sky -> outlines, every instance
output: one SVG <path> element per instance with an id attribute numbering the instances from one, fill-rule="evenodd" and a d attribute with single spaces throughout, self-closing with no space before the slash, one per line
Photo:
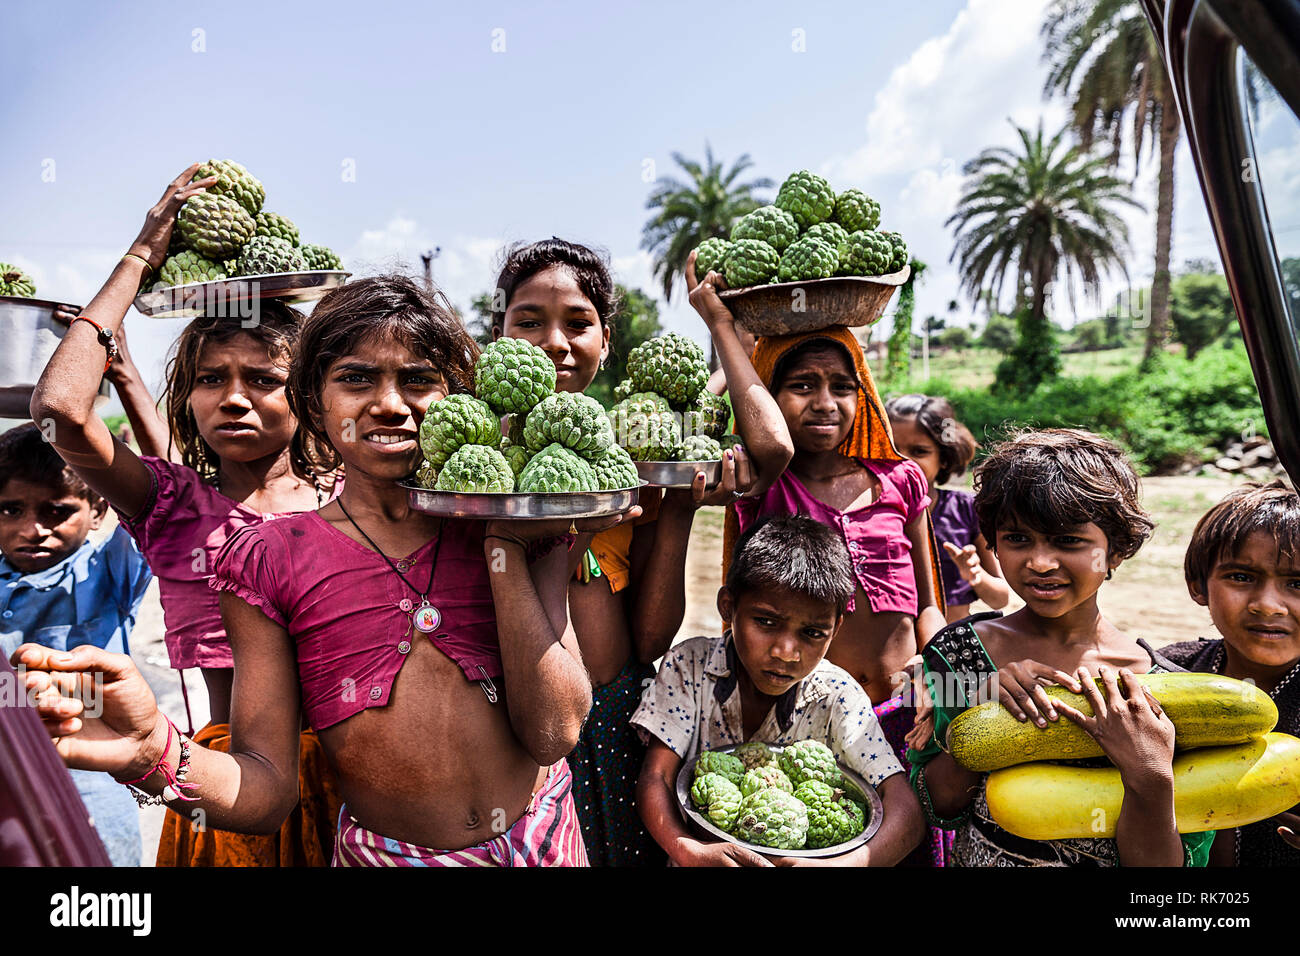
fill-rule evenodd
<path id="1" fill-rule="evenodd" d="M 859 187 L 882 202 L 882 228 L 898 229 L 929 269 L 917 290 L 916 322 L 960 298 L 948 219 L 961 189 L 961 166 L 985 147 L 1015 143 L 1012 123 L 1060 128 L 1065 108 L 1044 100 L 1039 26 L 1048 0 L 927 0 L 921 3 L 483 3 L 229 3 L 51 3 L 8 5 L 0 46 L 0 181 L 7 212 L 0 224 L 0 258 L 32 273 L 40 297 L 85 303 L 98 289 L 168 182 L 191 163 L 212 157 L 237 159 L 266 185 L 266 210 L 284 213 L 299 226 L 303 241 L 334 247 L 355 276 L 420 267 L 419 253 L 440 246 L 434 279 L 461 309 L 494 284 L 499 252 L 508 242 L 558 236 L 598 247 L 609 255 L 617 280 L 659 297 L 665 326 L 705 342 L 707 334 L 680 287 L 666 304 L 639 239 L 654 176 L 677 175 L 672 153 L 702 158 L 706 142 L 727 165 L 746 152 L 755 163 L 748 175 L 779 180 L 803 167 L 826 176 L 836 190 Z M 1186 145 L 1180 151 L 1173 261 L 1217 255 Z M 1149 211 L 1131 213 L 1129 276 L 1108 279 L 1104 298 L 1151 279 L 1155 162 L 1140 167 L 1132 191 Z M 130 346 L 152 389 L 160 388 L 166 352 L 185 321 L 148 319 L 132 311 L 126 324 Z M 1076 318 L 1067 302 L 1056 302 L 1056 318 L 1068 325 Z M 977 316 L 965 301 L 952 320 L 966 324 Z M 1102 307 L 1080 300 L 1076 317 L 1098 315 Z"/>

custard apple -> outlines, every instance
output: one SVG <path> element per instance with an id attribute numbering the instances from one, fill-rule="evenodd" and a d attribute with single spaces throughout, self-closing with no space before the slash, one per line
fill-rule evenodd
<path id="1" fill-rule="evenodd" d="M 791 794 L 778 788 L 765 788 L 743 798 L 732 833 L 747 842 L 776 849 L 800 849 L 804 847 L 809 823 L 807 807 Z"/>
<path id="2" fill-rule="evenodd" d="M 501 338 L 484 347 L 474 369 L 476 395 L 487 403 L 497 414 L 526 414 L 546 396 L 554 393 L 557 375 L 555 364 L 542 349 L 524 340 L 515 338 Z"/>
<path id="3" fill-rule="evenodd" d="M 240 164 L 234 161 L 213 159 L 201 165 L 195 173 L 194 180 L 199 180 L 215 174 L 218 178 L 217 182 L 206 190 L 205 195 L 225 196 L 238 202 L 250 217 L 255 217 L 261 210 L 265 195 L 264 186 Z"/>
<path id="4" fill-rule="evenodd" d="M 35 298 L 35 285 L 31 278 L 21 271 L 18 267 L 5 263 L 0 263 L 0 295 L 27 298 Z"/>
<path id="5" fill-rule="evenodd" d="M 865 276 L 879 276 L 888 272 L 892 250 L 889 240 L 881 233 L 871 230 L 865 230 L 851 233 L 846 241 L 840 245 L 838 252 L 838 272 L 842 275 Z"/>
<path id="6" fill-rule="evenodd" d="M 718 439 L 724 434 L 731 417 L 731 408 L 726 398 L 710 392 L 706 389 L 701 392 L 694 406 L 686 411 L 683 416 L 683 436 L 698 435 Z"/>
<path id="7" fill-rule="evenodd" d="M 520 474 L 516 483 L 516 491 L 523 492 L 566 493 L 598 490 L 596 475 L 591 465 L 578 454 L 558 443 L 548 445 L 531 458 Z"/>
<path id="8" fill-rule="evenodd" d="M 167 258 L 159 269 L 157 281 L 165 287 L 173 287 L 222 279 L 227 277 L 228 273 L 223 265 L 205 258 L 194 252 L 187 250 Z"/>
<path id="9" fill-rule="evenodd" d="M 778 758 L 779 766 L 797 787 L 810 780 L 823 782 L 834 786 L 838 785 L 842 777 L 833 752 L 823 743 L 808 738 L 791 744 L 783 749 Z"/>
<path id="10" fill-rule="evenodd" d="M 722 457 L 722 450 L 717 441 L 706 436 L 689 436 L 682 441 L 675 451 L 675 461 L 692 462 L 719 461 Z"/>
<path id="11" fill-rule="evenodd" d="M 632 394 L 636 392 L 636 388 L 630 379 L 625 379 L 614 387 L 613 394 L 615 401 L 621 401 L 627 398 Z"/>
<path id="12" fill-rule="evenodd" d="M 222 267 L 230 278 L 238 277 L 238 258 L 223 260 Z"/>
<path id="13" fill-rule="evenodd" d="M 746 771 L 740 785 L 741 796 L 748 796 L 760 790 L 773 787 L 783 790 L 788 793 L 794 793 L 794 786 L 782 770 L 772 764 L 765 764 Z"/>
<path id="14" fill-rule="evenodd" d="M 711 270 L 723 274 L 723 265 L 728 250 L 731 244 L 725 239 L 715 237 L 704 240 L 697 248 L 697 255 L 695 269 L 697 280 L 702 281 Z"/>
<path id="15" fill-rule="evenodd" d="M 213 261 L 221 261 L 235 256 L 253 236 L 256 228 L 255 220 L 239 202 L 226 196 L 202 193 L 188 199 L 178 213 L 177 227 L 187 248 Z"/>
<path id="16" fill-rule="evenodd" d="M 745 769 L 743 763 L 733 755 L 721 752 L 709 751 L 701 754 L 698 759 L 694 769 L 694 779 L 698 780 L 701 776 L 711 773 L 719 774 L 725 777 L 738 787 L 744 775 Z"/>
<path id="17" fill-rule="evenodd" d="M 513 490 L 515 475 L 505 457 L 496 448 L 478 444 L 468 444 L 462 446 L 453 453 L 440 470 L 434 490 L 456 492 L 509 492 Z"/>
<path id="18" fill-rule="evenodd" d="M 639 487 L 639 476 L 635 465 L 627 450 L 615 443 L 600 457 L 592 460 L 591 464 L 596 475 L 599 491 L 615 490 Z"/>
<path id="19" fill-rule="evenodd" d="M 849 233 L 839 223 L 832 221 L 826 221 L 812 226 L 804 233 L 802 238 L 816 238 L 828 243 L 837 250 L 840 244 L 847 239 Z"/>
<path id="20" fill-rule="evenodd" d="M 465 394 L 454 394 L 429 405 L 420 428 L 420 443 L 425 457 L 438 471 L 459 447 L 465 445 L 485 445 L 491 447 L 499 446 L 501 433 L 499 419 L 483 401 Z"/>
<path id="21" fill-rule="evenodd" d="M 732 241 L 743 239 L 756 239 L 766 242 L 780 253 L 799 236 L 799 227 L 792 216 L 777 206 L 770 205 L 757 208 L 739 219 L 732 228 L 731 237 Z"/>
<path id="22" fill-rule="evenodd" d="M 245 244 L 239 256 L 238 267 L 240 276 L 255 276 L 303 271 L 306 265 L 300 251 L 291 245 L 286 240 L 268 236 L 255 236 Z"/>
<path id="23" fill-rule="evenodd" d="M 611 408 L 609 418 L 616 441 L 637 461 L 670 461 L 682 438 L 677 415 L 670 409 L 661 397 L 652 393 L 636 393 Z"/>
<path id="24" fill-rule="evenodd" d="M 742 793 L 731 780 L 720 774 L 711 772 L 696 776 L 690 791 L 691 800 L 714 825 L 726 831 L 730 831 L 734 824 L 742 801 Z"/>
<path id="25" fill-rule="evenodd" d="M 299 247 L 299 231 L 293 222 L 283 215 L 264 211 L 257 214 L 255 218 L 256 227 L 255 235 L 262 236 L 269 236 L 285 240 L 292 246 Z"/>
<path id="26" fill-rule="evenodd" d="M 641 343 L 629 353 L 626 365 L 628 375 L 640 391 L 655 392 L 674 404 L 685 405 L 694 402 L 707 383 L 709 370 L 703 351 L 691 338 L 675 333 L 667 333 Z"/>
<path id="27" fill-rule="evenodd" d="M 342 270 L 341 260 L 334 251 L 325 246 L 313 244 L 303 244 L 300 249 L 306 264 L 307 269 L 313 271 Z"/>
<path id="28" fill-rule="evenodd" d="M 874 230 L 879 226 L 881 208 L 878 202 L 858 189 L 850 188 L 840 193 L 836 200 L 834 210 L 834 219 L 849 233 L 865 230 Z"/>
<path id="29" fill-rule="evenodd" d="M 842 791 L 828 784 L 817 781 L 807 781 L 794 790 L 794 797 L 805 805 L 808 814 L 807 847 L 811 849 L 819 849 L 842 843 L 861 833 L 865 826 L 865 815 L 862 808 L 847 798 Z"/>
<path id="30" fill-rule="evenodd" d="M 741 761 L 747 771 L 764 766 L 776 766 L 776 756 L 766 744 L 761 742 L 749 742 L 737 746 L 731 753 Z"/>
<path id="31" fill-rule="evenodd" d="M 531 455 L 525 445 L 514 442 L 508 435 L 501 438 L 500 450 L 510 467 L 516 479 L 530 459 Z"/>
<path id="32" fill-rule="evenodd" d="M 538 402 L 528 414 L 524 424 L 523 437 L 528 448 L 535 451 L 557 442 L 587 457 L 597 458 L 614 443 L 614 435 L 605 411 L 597 400 L 580 393 L 559 392 L 549 394 Z"/>
<path id="33" fill-rule="evenodd" d="M 811 225 L 830 219 L 835 207 L 835 195 L 827 180 L 806 170 L 790 174 L 780 187 L 773 205 L 791 214 L 800 230 L 807 230 Z"/>
<path id="34" fill-rule="evenodd" d="M 744 239 L 732 243 L 725 260 L 724 269 L 726 281 L 729 287 L 738 288 L 768 283 L 775 277 L 779 266 L 780 255 L 777 250 L 765 242 L 754 239 Z"/>
<path id="35" fill-rule="evenodd" d="M 779 263 L 778 282 L 792 282 L 828 278 L 834 274 L 838 266 L 839 257 L 837 249 L 826 242 L 815 237 L 801 237 L 786 250 Z"/>
<path id="36" fill-rule="evenodd" d="M 886 270 L 890 273 L 900 271 L 908 262 L 908 247 L 899 232 L 887 231 L 879 233 L 891 243 L 891 258 Z"/>
<path id="37" fill-rule="evenodd" d="M 438 470 L 429 462 L 426 460 L 421 462 L 415 473 L 414 480 L 415 484 L 422 488 L 433 489 L 436 483 L 438 475 Z"/>

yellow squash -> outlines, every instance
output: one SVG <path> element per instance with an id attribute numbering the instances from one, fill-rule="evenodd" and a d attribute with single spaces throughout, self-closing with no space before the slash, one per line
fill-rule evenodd
<path id="1" fill-rule="evenodd" d="M 1241 745 L 1198 749 L 1178 755 L 1173 761 L 1176 817 L 1179 832 L 1186 833 L 1233 828 L 1271 817 L 1300 803 L 1300 738 L 1278 733 L 1271 733 Z M 1123 787 L 1118 769 L 1035 763 L 994 771 L 986 780 L 986 798 L 991 816 L 1000 827 L 1020 837 L 1036 840 L 1114 837 L 1123 798 Z"/>
<path id="2" fill-rule="evenodd" d="M 1253 684 L 1213 674 L 1183 673 L 1141 674 L 1138 679 L 1160 703 L 1176 728 L 1176 750 L 1244 743 L 1270 731 L 1277 724 L 1278 709 L 1270 697 Z M 1033 761 L 1078 759 L 1101 756 L 1104 751 L 1084 730 L 1063 715 L 1042 730 L 1030 721 L 1019 722 L 995 699 L 966 710 L 948 725 L 947 746 L 955 760 L 970 771 L 987 772 Z M 1085 697 L 1053 685 L 1046 692 L 1090 716 L 1093 710 Z"/>

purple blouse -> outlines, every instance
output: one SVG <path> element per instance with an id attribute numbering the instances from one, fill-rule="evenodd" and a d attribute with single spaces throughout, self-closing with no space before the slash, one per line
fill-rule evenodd
<path id="1" fill-rule="evenodd" d="M 934 531 L 946 602 L 948 606 L 972 604 L 976 598 L 976 593 L 971 584 L 963 579 L 951 558 L 943 547 L 944 541 L 953 544 L 960 548 L 973 543 L 980 532 L 974 506 L 974 497 L 970 492 L 938 488 L 936 492 L 936 501 L 932 514 Z"/>

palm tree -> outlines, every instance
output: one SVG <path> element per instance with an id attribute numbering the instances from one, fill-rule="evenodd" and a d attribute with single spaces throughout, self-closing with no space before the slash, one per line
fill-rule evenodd
<path id="1" fill-rule="evenodd" d="M 725 172 L 706 142 L 706 160 L 703 165 L 676 152 L 672 154 L 674 160 L 689 176 L 689 183 L 670 177 L 661 177 L 656 181 L 645 207 L 656 212 L 643 226 L 641 248 L 651 252 L 654 260 L 654 275 L 661 279 L 664 299 L 670 302 L 672 289 L 679 275 L 684 276 L 685 263 L 691 251 L 705 239 L 713 237 L 729 238 L 733 221 L 763 204 L 752 194 L 756 190 L 773 188 L 774 182 L 764 177 L 745 183 L 736 183 L 737 178 L 754 163 L 745 153 Z"/>
<path id="2" fill-rule="evenodd" d="M 1131 129 L 1135 162 L 1140 164 L 1144 144 L 1158 146 L 1159 160 L 1155 262 L 1144 362 L 1163 347 L 1169 326 L 1170 262 L 1174 200 L 1174 163 L 1181 127 L 1174 97 L 1153 32 L 1137 0 L 1053 0 L 1041 30 L 1047 46 L 1043 58 L 1051 65 L 1044 94 L 1060 93 L 1072 102 L 1072 125 L 1085 149 L 1097 138 L 1112 142 L 1111 161 L 1118 162 L 1123 131 Z"/>
<path id="3" fill-rule="evenodd" d="M 1047 332 L 1046 304 L 1050 284 L 1063 272 L 1072 304 L 1078 281 L 1089 295 L 1099 299 L 1101 275 L 1115 269 L 1127 275 L 1123 257 L 1128 245 L 1127 226 L 1114 207 L 1122 204 L 1142 208 L 1129 194 L 1127 184 L 1113 174 L 1110 157 L 1095 155 L 1077 145 L 1062 146 L 1068 127 L 1046 140 L 1040 120 L 1036 134 L 1015 125 L 1022 149 L 987 148 L 965 165 L 966 183 L 956 211 L 944 225 L 955 225 L 955 246 L 950 260 L 959 258 L 962 290 L 976 303 L 990 289 L 996 307 L 1008 275 L 1014 280 L 1017 306 L 1026 308 L 1029 327 Z"/>

